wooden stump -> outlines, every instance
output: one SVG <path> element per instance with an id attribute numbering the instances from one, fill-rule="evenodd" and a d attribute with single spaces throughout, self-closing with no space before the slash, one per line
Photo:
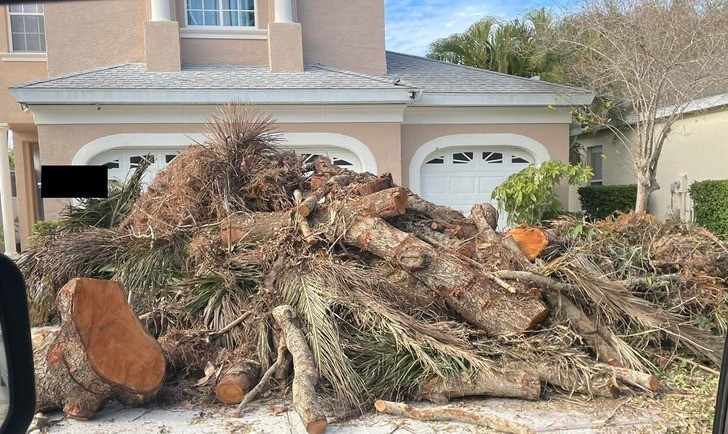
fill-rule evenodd
<path id="1" fill-rule="evenodd" d="M 237 366 L 230 369 L 222 376 L 215 389 L 215 393 L 218 400 L 226 404 L 239 404 L 243 399 L 246 393 L 250 391 L 254 386 L 259 377 L 260 371 L 260 364 L 251 360 L 245 360 Z"/>
<path id="2" fill-rule="evenodd" d="M 111 398 L 126 404 L 138 405 L 147 402 L 159 388 L 165 376 L 165 362 L 160 345 L 145 330 L 126 302 L 125 293 L 118 282 L 81 278 L 76 278 L 68 282 L 58 293 L 56 301 L 62 320 L 60 327 L 37 329 L 33 334 L 37 411 L 46 411 L 60 407 L 72 418 L 85 420 L 90 418 Z"/>

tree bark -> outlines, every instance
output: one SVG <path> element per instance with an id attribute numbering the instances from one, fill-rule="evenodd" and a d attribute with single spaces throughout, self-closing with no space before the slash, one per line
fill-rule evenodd
<path id="1" fill-rule="evenodd" d="M 251 391 L 259 377 L 260 371 L 260 364 L 251 360 L 245 360 L 236 366 L 226 371 L 220 379 L 215 389 L 215 394 L 218 400 L 226 404 L 239 404 L 243 399 L 246 393 Z"/>
<path id="2" fill-rule="evenodd" d="M 652 190 L 649 185 L 645 185 L 639 181 L 637 184 L 637 191 L 635 208 L 635 212 L 648 213 L 649 200 Z"/>
<path id="3" fill-rule="evenodd" d="M 511 333 L 522 333 L 542 323 L 549 311 L 541 300 L 526 290 L 513 294 L 506 291 L 481 272 L 472 268 L 455 254 L 438 250 L 411 234 L 396 229 L 377 216 L 391 216 L 403 213 L 405 208 L 400 199 L 395 207 L 391 202 L 394 193 L 403 189 L 389 189 L 365 197 L 358 203 L 349 203 L 344 208 L 343 213 L 347 221 L 347 225 L 337 225 L 338 229 L 344 231 L 344 242 L 374 254 L 397 266 L 412 272 L 415 277 L 443 297 L 450 306 L 474 325 L 492 335 L 499 335 Z"/>
<path id="4" fill-rule="evenodd" d="M 294 407 L 302 420 L 309 434 L 319 434 L 325 432 L 328 425 L 326 417 L 315 393 L 315 387 L 318 381 L 318 372 L 314 362 L 313 356 L 298 323 L 296 313 L 292 307 L 286 305 L 276 306 L 273 312 L 274 319 L 281 328 L 282 336 L 293 359 L 294 375 L 292 390 Z"/>
<path id="5" fill-rule="evenodd" d="M 449 421 L 467 423 L 501 432 L 519 434 L 530 434 L 535 432 L 523 425 L 501 418 L 493 416 L 481 415 L 454 408 L 431 407 L 424 409 L 416 409 L 406 404 L 381 400 L 375 401 L 375 408 L 380 412 L 400 416 L 404 416 L 413 419 L 425 421 Z"/>
<path id="6" fill-rule="evenodd" d="M 244 214 L 243 213 L 233 214 L 221 223 L 220 230 L 220 234 L 222 239 L 226 244 L 231 245 L 236 244 L 241 241 L 252 244 L 262 242 L 272 238 L 279 232 L 291 226 L 292 221 L 290 212 L 286 211 L 279 212 L 260 212 Z"/>
<path id="7" fill-rule="evenodd" d="M 531 372 L 524 370 L 513 370 L 507 369 L 503 371 L 494 370 L 490 372 L 483 371 L 469 372 L 461 372 L 444 378 L 440 377 L 434 377 L 425 384 L 420 392 L 420 396 L 433 402 L 440 404 L 446 403 L 449 398 L 472 396 L 486 396 L 519 398 L 531 400 L 539 400 L 541 393 L 541 387 L 539 377 Z"/>
<path id="8" fill-rule="evenodd" d="M 551 384 L 569 392 L 602 397 L 616 398 L 619 394 L 619 389 L 612 374 L 609 369 L 604 369 L 596 373 L 589 377 L 582 377 L 572 369 L 568 368 L 563 368 L 557 364 L 549 363 L 515 362 L 507 362 L 504 367 L 506 369 L 521 370 L 532 372 L 538 376 L 541 382 Z"/>
<path id="9" fill-rule="evenodd" d="M 68 282 L 59 292 L 56 299 L 56 304 L 61 314 L 61 326 L 57 328 L 46 328 L 35 331 L 33 338 L 36 387 L 36 411 L 42 412 L 61 407 L 71 418 L 88 420 L 111 398 L 129 404 L 142 404 L 148 401 L 159 388 L 165 376 L 165 362 L 161 347 L 145 330 L 126 302 L 124 291 L 117 282 L 80 278 L 76 278 Z"/>
<path id="10" fill-rule="evenodd" d="M 388 189 L 393 187 L 394 185 L 391 173 L 387 172 L 378 177 L 377 179 L 364 183 L 358 185 L 356 190 L 360 196 L 365 196 L 383 190 Z"/>

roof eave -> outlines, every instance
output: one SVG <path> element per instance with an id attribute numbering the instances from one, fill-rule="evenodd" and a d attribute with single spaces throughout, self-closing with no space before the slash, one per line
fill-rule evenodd
<path id="1" fill-rule="evenodd" d="M 596 94 L 586 93 L 577 93 L 573 94 L 567 93 L 520 94 L 494 93 L 432 93 L 424 92 L 417 99 L 413 106 L 529 106 L 575 106 L 590 105 Z"/>
<path id="2" fill-rule="evenodd" d="M 236 100 L 257 104 L 408 104 L 412 102 L 410 90 L 404 89 L 59 89 L 16 87 L 9 90 L 18 103 L 29 104 L 52 104 L 56 105 L 73 104 L 221 104 Z"/>

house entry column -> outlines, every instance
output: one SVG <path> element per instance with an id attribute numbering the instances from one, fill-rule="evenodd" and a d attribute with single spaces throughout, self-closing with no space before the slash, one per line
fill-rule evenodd
<path id="1" fill-rule="evenodd" d="M 275 0 L 275 23 L 293 23 L 293 0 Z"/>
<path id="2" fill-rule="evenodd" d="M 169 0 L 151 0 L 151 21 L 171 21 L 171 8 Z"/>
<path id="3" fill-rule="evenodd" d="M 8 144 L 8 135 L 9 129 L 6 124 L 0 124 L 0 199 L 1 205 L 5 255 L 17 254 L 15 232 L 14 215 L 12 203 L 12 192 L 10 170 Z"/>

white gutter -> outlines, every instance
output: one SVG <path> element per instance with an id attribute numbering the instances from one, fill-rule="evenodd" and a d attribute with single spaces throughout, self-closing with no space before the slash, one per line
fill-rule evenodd
<path id="1" fill-rule="evenodd" d="M 255 104 L 392 104 L 412 103 L 410 91 L 405 89 L 375 89 L 371 90 L 357 89 L 293 89 L 289 90 L 279 89 L 61 89 L 39 88 L 12 88 L 11 93 L 18 103 L 31 104 L 200 104 L 219 104 L 237 100 L 244 101 Z"/>
<path id="2" fill-rule="evenodd" d="M 705 110 L 726 105 L 728 105 L 728 94 L 721 94 L 713 96 L 696 99 L 688 103 L 681 105 L 671 105 L 657 110 L 655 118 L 658 120 L 669 116 L 676 112 L 676 111 L 682 114 L 687 114 Z M 625 120 L 627 124 L 637 123 L 640 116 L 636 114 L 632 114 L 627 116 Z"/>
<path id="3" fill-rule="evenodd" d="M 522 107 L 527 106 L 565 106 L 588 105 L 592 102 L 595 94 L 555 94 L 511 94 L 489 93 L 433 93 L 423 92 L 422 94 L 412 106 L 518 106 Z"/>

